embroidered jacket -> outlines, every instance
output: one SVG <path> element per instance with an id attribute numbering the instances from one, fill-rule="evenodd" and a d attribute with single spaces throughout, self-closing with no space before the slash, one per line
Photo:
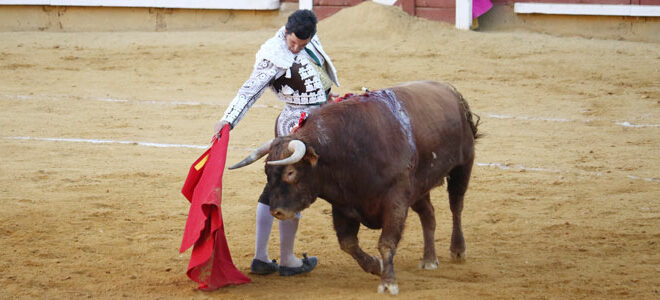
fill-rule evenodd
<path id="1" fill-rule="evenodd" d="M 304 50 L 295 55 L 287 47 L 285 36 L 285 30 L 283 26 L 274 36 L 263 44 L 256 55 L 256 61 L 250 78 L 243 84 L 225 112 L 222 120 L 229 122 L 232 128 L 241 120 L 247 111 L 265 91 L 266 87 L 270 87 L 280 100 L 288 104 L 303 105 L 308 105 L 324 103 L 328 97 L 326 93 L 330 88 L 331 83 L 324 79 L 329 78 L 335 85 L 339 86 L 335 68 L 330 59 L 323 49 L 318 36 L 314 35 Z M 317 62 L 321 67 L 313 65 Z M 325 71 L 328 75 L 320 73 Z"/>

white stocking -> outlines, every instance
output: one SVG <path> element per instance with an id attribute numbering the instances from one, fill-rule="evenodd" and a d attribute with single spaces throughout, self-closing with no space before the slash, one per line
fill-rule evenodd
<path id="1" fill-rule="evenodd" d="M 302 260 L 295 257 L 294 252 L 294 248 L 295 236 L 298 228 L 299 220 L 301 216 L 298 212 L 295 217 L 284 221 L 280 220 L 279 224 L 280 232 L 280 264 L 287 267 L 298 267 L 302 266 Z"/>
<path id="2" fill-rule="evenodd" d="M 270 213 L 270 206 L 259 202 L 257 206 L 256 221 L 255 253 L 255 259 L 270 263 L 271 261 L 268 254 L 268 243 L 273 223 L 274 217 Z"/>

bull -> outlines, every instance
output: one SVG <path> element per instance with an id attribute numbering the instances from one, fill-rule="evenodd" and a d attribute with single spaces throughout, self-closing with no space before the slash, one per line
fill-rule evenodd
<path id="1" fill-rule="evenodd" d="M 417 81 L 403 84 L 387 89 L 347 97 L 342 101 L 324 105 L 311 111 L 303 126 L 288 136 L 278 137 L 267 142 L 242 161 L 229 168 L 234 169 L 247 165 L 268 154 L 265 169 L 267 181 L 262 197 L 269 197 L 271 213 L 276 218 L 285 220 L 308 207 L 319 197 L 331 203 L 333 224 L 341 249 L 351 255 L 364 271 L 381 276 L 378 292 L 398 293 L 398 286 L 392 262 L 403 231 L 409 208 L 418 214 L 423 229 L 424 249 L 421 265 L 422 269 L 436 269 L 438 264 L 434 243 L 435 221 L 434 209 L 430 199 L 430 190 L 443 184 L 446 177 L 449 204 L 453 219 L 450 250 L 451 257 L 457 261 L 464 261 L 466 248 L 461 222 L 461 215 L 475 155 L 474 147 L 477 134 L 478 118 L 476 124 L 468 104 L 459 92 L 450 84 L 428 81 Z M 360 224 L 372 229 L 382 229 L 378 244 L 380 257 L 368 255 L 360 247 L 358 239 Z"/>

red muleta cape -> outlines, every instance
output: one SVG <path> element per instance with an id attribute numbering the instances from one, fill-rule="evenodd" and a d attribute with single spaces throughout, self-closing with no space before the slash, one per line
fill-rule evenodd
<path id="1" fill-rule="evenodd" d="M 182 190 L 183 195 L 191 202 L 191 206 L 186 224 L 180 251 L 182 253 L 194 245 L 187 271 L 187 277 L 199 284 L 199 289 L 206 290 L 213 290 L 231 284 L 240 284 L 249 283 L 250 279 L 237 269 L 232 260 L 224 232 L 221 210 L 222 180 L 226 159 L 230 128 L 227 124 L 221 131 L 221 138 L 213 140 L 212 146 L 192 164 Z"/>

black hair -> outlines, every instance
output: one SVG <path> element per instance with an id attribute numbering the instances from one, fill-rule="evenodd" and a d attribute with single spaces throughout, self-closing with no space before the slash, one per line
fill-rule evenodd
<path id="1" fill-rule="evenodd" d="M 311 10 L 304 10 L 298 10 L 293 13 L 289 16 L 285 27 L 288 33 L 295 33 L 295 35 L 298 39 L 305 40 L 312 37 L 316 34 L 316 29 L 317 19 L 315 15 Z"/>

